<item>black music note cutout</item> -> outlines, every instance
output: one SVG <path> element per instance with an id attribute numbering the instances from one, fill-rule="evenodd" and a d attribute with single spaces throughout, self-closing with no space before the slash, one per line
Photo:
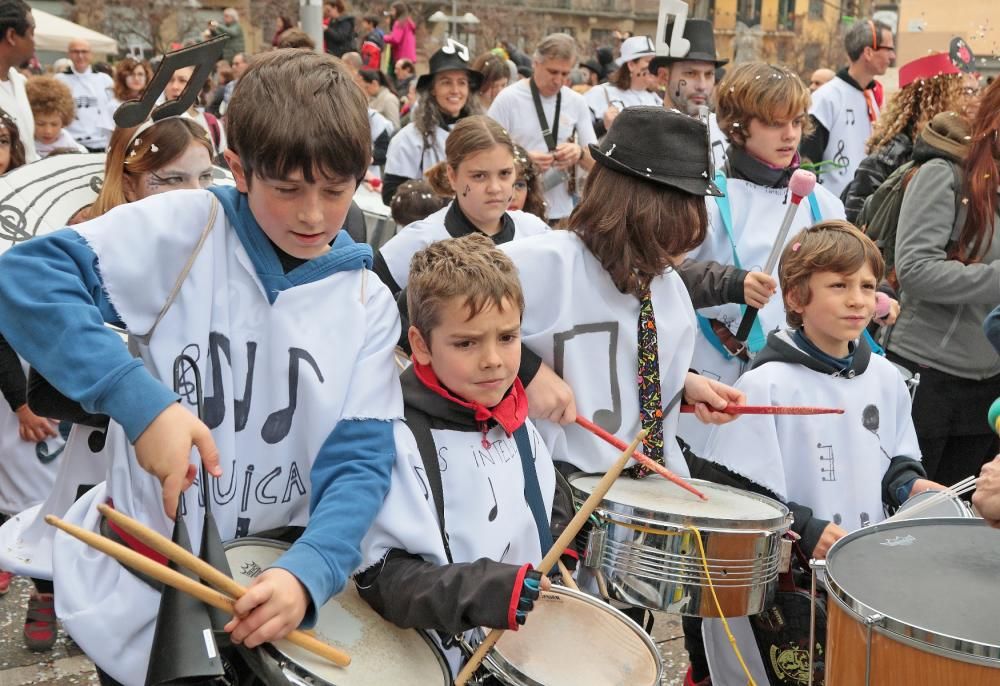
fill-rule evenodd
<path id="1" fill-rule="evenodd" d="M 114 112 L 114 121 L 119 128 L 129 128 L 138 126 L 151 116 L 156 121 L 166 117 L 181 115 L 192 107 L 201 89 L 223 53 L 223 47 L 228 37 L 220 36 L 164 55 L 153 77 L 139 98 L 124 103 Z M 178 98 L 155 107 L 156 102 L 176 71 L 193 65 L 195 69 L 185 89 Z"/>
<path id="2" fill-rule="evenodd" d="M 832 445 L 825 445 L 818 442 L 817 448 L 826 452 L 826 455 L 820 454 L 819 459 L 821 463 L 821 467 L 822 481 L 836 481 L 835 461 L 835 457 L 833 453 Z"/>
<path id="3" fill-rule="evenodd" d="M 488 477 L 488 480 L 491 491 L 492 497 L 493 495 L 494 504 L 488 515 L 488 521 L 492 522 L 495 520 L 498 514 L 498 503 L 495 495 L 495 491 L 493 487 L 491 478 Z"/>
<path id="4" fill-rule="evenodd" d="M 291 427 L 298 400 L 297 396 L 299 376 L 299 361 L 305 361 L 314 371 L 320 383 L 324 383 L 324 378 L 315 360 L 309 352 L 303 349 L 293 347 L 288 350 L 290 356 L 288 377 L 289 393 L 289 406 L 276 411 L 269 415 L 261 430 L 261 437 L 267 444 L 276 444 L 287 436 Z"/>
<path id="5" fill-rule="evenodd" d="M 878 432 L 880 427 L 880 415 L 878 407 L 873 404 L 869 404 L 863 409 L 862 418 L 862 422 L 865 429 L 872 433 L 876 438 L 883 456 L 891 461 L 891 458 L 881 445 L 880 437 Z"/>
<path id="6" fill-rule="evenodd" d="M 212 378 L 212 395 L 205 397 L 203 405 L 203 420 L 209 428 L 216 428 L 224 421 L 226 406 L 220 351 L 224 354 L 227 362 L 231 368 L 230 341 L 226 336 L 217 332 L 210 332 L 208 344 Z M 243 397 L 234 399 L 234 420 L 235 432 L 243 431 L 248 421 L 252 397 L 255 362 L 257 343 L 249 341 L 246 343 L 247 367 Z"/>
<path id="7" fill-rule="evenodd" d="M 421 474 L 423 470 L 422 468 L 414 465 L 412 467 L 416 475 L 424 493 L 425 500 L 429 500 L 429 491 L 424 478 Z"/>
<path id="8" fill-rule="evenodd" d="M 845 124 L 849 126 L 854 126 L 856 123 L 856 118 L 855 114 L 854 109 L 850 108 L 845 108 Z"/>
<path id="9" fill-rule="evenodd" d="M 594 412 L 592 421 L 603 429 L 611 433 L 616 433 L 621 427 L 622 421 L 621 393 L 618 376 L 617 363 L 618 321 L 599 323 L 580 325 L 574 327 L 568 331 L 557 333 L 553 336 L 554 352 L 554 370 L 559 376 L 564 378 L 564 360 L 566 343 L 578 336 L 596 333 L 607 333 L 609 338 L 608 347 L 609 377 L 610 383 L 611 409 L 599 409 Z"/>
<path id="10" fill-rule="evenodd" d="M 846 169 L 850 164 L 850 159 L 845 154 L 845 142 L 842 140 L 838 140 L 838 147 L 833 161 L 839 169 Z"/>

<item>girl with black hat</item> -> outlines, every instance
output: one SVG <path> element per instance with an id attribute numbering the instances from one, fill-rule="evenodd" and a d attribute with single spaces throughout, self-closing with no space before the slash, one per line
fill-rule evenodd
<path id="1" fill-rule="evenodd" d="M 397 187 L 408 179 L 421 179 L 425 171 L 445 158 L 445 141 L 453 125 L 459 120 L 471 114 L 480 114 L 481 110 L 476 93 L 481 85 L 482 74 L 470 67 L 468 47 L 448 38 L 446 45 L 432 55 L 430 62 L 430 72 L 419 77 L 417 84 L 418 97 L 411 123 L 405 126 L 391 141 L 388 150 L 382 189 L 383 202 L 389 205 Z"/>

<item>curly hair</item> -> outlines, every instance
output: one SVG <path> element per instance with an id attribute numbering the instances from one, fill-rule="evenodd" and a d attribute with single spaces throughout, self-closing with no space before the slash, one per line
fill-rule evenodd
<path id="1" fill-rule="evenodd" d="M 886 145 L 900 133 L 906 133 L 914 140 L 920 129 L 936 115 L 942 112 L 959 109 L 963 85 L 963 77 L 959 74 L 944 74 L 925 79 L 919 79 L 909 84 L 896 93 L 878 119 L 872 135 L 867 144 L 867 150 L 870 154 Z"/>
<path id="2" fill-rule="evenodd" d="M 25 84 L 25 88 L 32 112 L 36 118 L 40 115 L 57 114 L 65 128 L 75 119 L 75 108 L 72 94 L 70 88 L 53 76 L 43 75 L 31 77 Z"/>
<path id="3" fill-rule="evenodd" d="M 417 101 L 417 109 L 414 122 L 415 127 L 421 134 L 425 148 L 436 148 L 436 132 L 439 127 L 443 127 L 445 123 L 445 117 L 433 95 L 433 86 L 420 92 Z M 478 95 L 470 88 L 467 100 L 457 118 L 462 119 L 471 115 L 484 114 L 478 100 Z"/>
<path id="4" fill-rule="evenodd" d="M 134 72 L 137 67 L 142 67 L 146 75 L 146 83 L 148 84 L 152 79 L 153 74 L 151 67 L 146 60 L 139 61 L 127 56 L 115 64 L 114 73 L 114 95 L 117 100 L 124 102 L 134 97 L 126 83 L 126 79 Z"/>

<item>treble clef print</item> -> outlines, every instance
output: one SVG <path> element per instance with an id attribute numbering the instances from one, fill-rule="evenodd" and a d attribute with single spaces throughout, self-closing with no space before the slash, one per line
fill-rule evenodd
<path id="1" fill-rule="evenodd" d="M 833 161 L 838 168 L 844 169 L 850 166 L 850 159 L 844 154 L 845 148 L 845 142 L 842 140 L 838 140 L 838 145 L 835 156 Z"/>
<path id="2" fill-rule="evenodd" d="M 18 243 L 29 239 L 33 237 L 27 230 L 27 218 L 22 210 L 11 205 L 0 205 L 0 240 L 10 241 L 12 243 Z"/>

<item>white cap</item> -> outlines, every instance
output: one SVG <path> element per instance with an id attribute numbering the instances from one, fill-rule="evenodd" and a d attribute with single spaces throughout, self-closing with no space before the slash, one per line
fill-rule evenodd
<path id="1" fill-rule="evenodd" d="M 627 39 L 621 44 L 620 57 L 616 59 L 616 63 L 619 67 L 627 62 L 648 56 L 651 57 L 656 55 L 653 42 L 648 36 L 634 36 Z"/>

